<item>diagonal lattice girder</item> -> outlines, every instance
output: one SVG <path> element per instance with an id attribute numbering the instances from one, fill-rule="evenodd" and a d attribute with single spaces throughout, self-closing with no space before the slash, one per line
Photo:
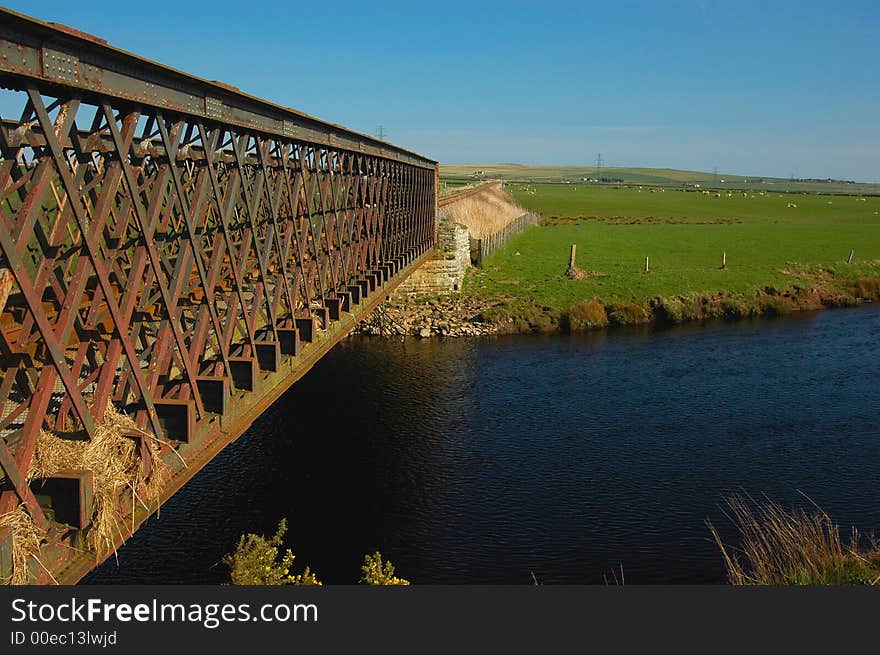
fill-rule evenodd
<path id="1" fill-rule="evenodd" d="M 95 39 L 0 9 L 0 192 L 0 515 L 23 503 L 38 526 L 49 525 L 26 480 L 40 430 L 90 438 L 109 403 L 134 416 L 138 425 L 162 438 L 164 451 L 176 443 L 163 414 L 170 407 L 184 407 L 197 426 L 213 420 L 217 404 L 205 394 L 204 379 L 243 388 L 240 370 L 272 369 L 279 344 L 317 320 L 319 327 L 351 297 L 350 290 L 396 272 L 434 247 L 436 239 L 436 163 L 419 155 L 119 51 Z"/>

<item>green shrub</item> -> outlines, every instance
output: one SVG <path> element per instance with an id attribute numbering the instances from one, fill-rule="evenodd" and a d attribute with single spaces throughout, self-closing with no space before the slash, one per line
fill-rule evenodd
<path id="1" fill-rule="evenodd" d="M 772 296 L 761 299 L 761 309 L 763 313 L 769 316 L 780 316 L 790 314 L 792 311 L 792 306 L 779 297 Z"/>
<path id="2" fill-rule="evenodd" d="M 708 303 L 706 298 L 702 296 L 696 295 L 686 299 L 682 299 L 683 317 L 685 321 L 692 321 L 703 320 L 706 316 Z"/>
<path id="3" fill-rule="evenodd" d="M 688 303 L 683 299 L 676 297 L 659 298 L 656 304 L 655 309 L 658 320 L 662 322 L 678 324 L 687 321 L 692 310 L 692 304 Z"/>
<path id="4" fill-rule="evenodd" d="M 723 299 L 720 304 L 721 311 L 724 318 L 731 319 L 741 319 L 749 316 L 750 312 L 748 307 L 745 303 L 729 297 Z"/>
<path id="5" fill-rule="evenodd" d="M 482 322 L 487 322 L 502 326 L 506 324 L 513 326 L 515 332 L 521 333 L 538 332 L 547 332 L 557 329 L 559 317 L 556 311 L 551 308 L 521 301 L 507 301 L 484 310 L 476 319 Z"/>
<path id="6" fill-rule="evenodd" d="M 283 543 L 283 537 L 287 530 L 287 521 L 283 518 L 279 523 L 275 534 L 270 538 L 261 535 L 251 534 L 242 535 L 235 551 L 224 558 L 224 562 L 230 569 L 231 582 L 235 585 L 273 586 L 282 585 L 321 585 L 316 576 L 307 566 L 301 574 L 293 575 L 289 574 L 295 558 L 290 548 L 281 556 L 279 550 Z"/>

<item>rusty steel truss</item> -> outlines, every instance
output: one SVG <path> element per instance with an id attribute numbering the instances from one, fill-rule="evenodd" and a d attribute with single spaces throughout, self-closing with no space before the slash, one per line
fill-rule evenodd
<path id="1" fill-rule="evenodd" d="M 72 582 L 96 563 L 76 561 L 76 550 L 52 547 L 72 538 L 70 528 L 50 520 L 26 478 L 40 430 L 90 438 L 109 403 L 134 417 L 138 426 L 162 438 L 165 455 L 172 448 L 188 454 L 186 471 L 168 457 L 175 474 L 164 495 L 169 496 L 262 411 L 428 255 L 436 241 L 436 163 L 414 153 L 132 55 L 75 30 L 0 9 L 0 375 L 0 467 L 3 475 L 0 516 L 23 504 L 38 528 L 49 530 L 48 559 L 56 577 Z M 0 559 L 12 537 L 0 530 Z"/>

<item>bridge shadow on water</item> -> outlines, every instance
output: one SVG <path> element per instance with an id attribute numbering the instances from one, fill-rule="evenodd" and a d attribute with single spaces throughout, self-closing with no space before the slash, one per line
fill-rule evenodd
<path id="1" fill-rule="evenodd" d="M 704 522 L 709 517 L 730 539 L 734 536 L 722 513 L 724 496 L 741 490 L 804 506 L 806 493 L 847 530 L 851 524 L 865 531 L 880 528 L 880 417 L 879 306 L 752 323 L 695 325 L 665 330 L 639 330 L 571 336 L 406 341 L 354 338 L 344 341 L 178 493 L 118 553 L 84 580 L 89 583 L 219 583 L 229 579 L 221 560 L 244 531 L 271 533 L 280 517 L 289 519 L 288 540 L 301 567 L 308 563 L 326 583 L 355 583 L 364 554 L 379 549 L 395 563 L 400 574 L 418 583 L 530 583 L 530 570 L 544 583 L 597 583 L 622 565 L 627 583 L 721 583 L 725 570 Z"/>

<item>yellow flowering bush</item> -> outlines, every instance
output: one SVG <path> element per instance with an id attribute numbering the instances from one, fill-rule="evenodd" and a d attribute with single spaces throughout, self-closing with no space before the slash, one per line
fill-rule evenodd
<path id="1" fill-rule="evenodd" d="M 409 585 L 410 581 L 394 576 L 394 565 L 389 561 L 383 561 L 381 553 L 377 551 L 372 556 L 367 554 L 362 568 L 363 576 L 359 582 L 374 585 Z"/>
<path id="2" fill-rule="evenodd" d="M 234 552 L 225 556 L 223 561 L 230 569 L 231 582 L 235 585 L 308 585 L 321 586 L 322 584 L 308 566 L 299 574 L 290 574 L 296 556 L 287 548 L 282 554 L 283 538 L 287 531 L 287 521 L 283 518 L 279 523 L 275 534 L 270 538 L 252 533 L 241 536 Z M 410 582 L 394 575 L 395 569 L 391 561 L 383 561 L 381 553 L 377 551 L 372 555 L 365 555 L 360 582 L 371 585 L 410 585 Z"/>
<path id="3" fill-rule="evenodd" d="M 295 557 L 289 548 L 280 556 L 280 551 L 287 528 L 287 521 L 283 518 L 279 523 L 275 534 L 270 538 L 261 535 L 251 534 L 242 535 L 235 551 L 224 558 L 224 563 L 231 569 L 231 580 L 234 585 L 322 585 L 315 575 L 307 566 L 302 573 L 293 575 L 290 573 Z"/>

